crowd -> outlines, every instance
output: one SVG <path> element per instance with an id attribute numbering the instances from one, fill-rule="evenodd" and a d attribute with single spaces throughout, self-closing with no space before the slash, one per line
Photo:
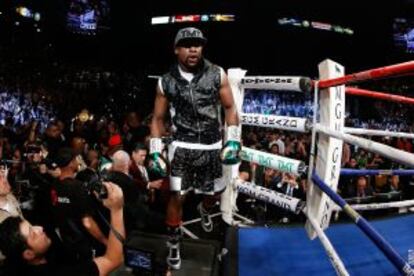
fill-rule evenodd
<path id="1" fill-rule="evenodd" d="M 78 116 L 70 127 L 59 120 L 50 121 L 44 131 L 40 130 L 38 121 L 33 121 L 25 131 L 19 131 L 27 125 L 19 127 L 10 125 L 0 126 L 0 156 L 1 164 L 0 191 L 1 221 L 5 220 L 0 231 L 11 231 L 8 227 L 22 222 L 6 219 L 17 216 L 26 219 L 32 224 L 27 226 L 45 239 L 45 235 L 55 244 L 59 244 L 59 261 L 64 260 L 66 264 L 82 264 L 82 270 L 93 261 L 101 268 L 96 260 L 97 255 L 109 259 L 110 270 L 119 265 L 119 256 L 113 256 L 114 252 L 110 253 L 119 241 L 111 239 L 109 223 L 121 219 L 112 216 L 111 190 L 114 185 L 120 187 L 123 194 L 123 224 L 128 235 L 132 235 L 133 231 L 146 231 L 152 233 L 163 233 L 165 199 L 168 189 L 168 183 L 163 179 L 156 179 L 146 171 L 145 164 L 147 149 L 145 145 L 149 131 L 134 111 L 126 114 L 121 126 L 113 120 L 84 120 L 82 116 Z M 21 266 L 21 258 L 7 258 L 8 262 L 13 260 L 12 269 L 30 269 L 25 273 L 34 273 L 31 267 Z M 8 253 L 8 247 L 18 246 L 13 239 L 9 241 L 1 240 L 1 251 Z M 52 273 L 63 273 L 62 263 L 58 262 L 59 268 Z M 95 198 L 95 192 L 99 195 L 100 201 Z M 20 210 L 20 206 L 24 206 L 23 210 L 18 212 L 12 210 Z M 45 252 L 34 252 L 43 256 Z M 123 228 L 116 227 L 121 233 Z"/>
<path id="2" fill-rule="evenodd" d="M 243 112 L 248 113 L 254 113 L 271 115 L 275 115 L 297 117 L 311 117 L 313 113 L 313 103 L 311 97 L 304 97 L 303 95 L 292 93 L 276 93 L 272 91 L 262 90 L 246 90 L 243 105 Z"/>
<path id="3" fill-rule="evenodd" d="M 392 131 L 403 131 L 408 132 L 411 130 L 414 119 L 408 105 L 381 101 L 368 102 L 371 101 L 363 98 L 356 99 L 351 97 L 347 99 L 348 104 L 346 114 L 347 119 L 346 126 L 352 127 L 387 130 Z M 277 92 L 265 90 L 246 90 L 243 105 L 243 113 L 251 113 L 283 116 L 309 118 L 313 117 L 313 100 L 310 94 L 305 95 L 297 93 L 293 93 Z M 394 86 L 385 86 L 377 90 L 380 91 L 390 91 L 394 93 Z M 409 92 L 403 92 L 407 90 L 396 89 L 395 94 L 399 94 L 409 96 Z M 358 100 L 357 108 L 351 108 Z M 376 89 L 375 87 L 369 89 Z"/>

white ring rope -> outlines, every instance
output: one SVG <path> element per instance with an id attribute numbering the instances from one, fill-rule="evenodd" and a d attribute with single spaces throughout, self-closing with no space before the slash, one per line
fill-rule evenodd
<path id="1" fill-rule="evenodd" d="M 385 136 L 394 137 L 407 138 L 414 139 L 414 134 L 412 133 L 400 132 L 388 131 L 372 129 L 357 128 L 345 127 L 344 132 L 348 134 L 355 134 L 371 136 Z"/>
<path id="2" fill-rule="evenodd" d="M 414 206 L 414 200 L 405 200 L 401 201 L 389 202 L 379 203 L 359 204 L 355 204 L 350 206 L 355 210 L 375 210 L 393 208 L 400 208 Z M 339 206 L 335 205 L 334 210 L 337 211 L 341 211 L 341 209 Z"/>
<path id="3" fill-rule="evenodd" d="M 314 229 L 326 252 L 331 263 L 338 275 L 344 276 L 349 274 L 344 265 L 341 259 L 337 253 L 335 249 L 328 238 L 325 233 L 320 227 L 315 219 L 307 214 L 306 209 L 302 212 L 304 213 Z"/>
<path id="4" fill-rule="evenodd" d="M 286 194 L 279 193 L 273 190 L 260 186 L 238 179 L 236 179 L 234 183 L 238 192 L 248 195 L 251 197 L 258 199 L 279 207 L 290 211 L 294 213 L 298 214 L 304 206 L 302 201 L 300 199 L 286 195 Z"/>
<path id="5" fill-rule="evenodd" d="M 245 161 L 255 163 L 261 165 L 265 167 L 272 168 L 284 172 L 296 174 L 300 174 L 306 171 L 306 164 L 302 161 L 293 159 L 278 155 L 268 153 L 257 150 L 251 149 L 247 147 L 242 147 L 240 154 L 240 158 Z"/>
<path id="6" fill-rule="evenodd" d="M 281 91 L 308 92 L 311 90 L 312 85 L 312 81 L 310 78 L 293 76 L 246 76 L 241 79 L 240 84 L 242 88 L 253 89 L 265 89 Z"/>
<path id="7" fill-rule="evenodd" d="M 270 115 L 257 114 L 253 113 L 242 113 L 240 117 L 241 117 L 241 124 L 246 125 L 262 127 L 266 127 L 286 130 L 300 132 L 308 132 L 309 130 L 310 124 L 309 120 L 305 118 L 295 117 L 282 116 Z"/>
<path id="8" fill-rule="evenodd" d="M 339 132 L 330 129 L 324 126 L 318 124 L 314 126 L 315 130 L 335 138 L 340 139 L 348 143 L 353 144 L 370 151 L 377 153 L 390 159 L 406 165 L 410 167 L 414 168 L 414 154 L 409 153 L 405 151 L 399 150 L 389 146 L 363 138 L 352 135 Z"/>

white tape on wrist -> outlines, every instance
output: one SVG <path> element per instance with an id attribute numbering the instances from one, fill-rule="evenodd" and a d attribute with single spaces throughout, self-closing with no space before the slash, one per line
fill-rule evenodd
<path id="1" fill-rule="evenodd" d="M 151 138 L 150 141 L 150 154 L 155 153 L 161 153 L 163 148 L 163 146 L 161 138 Z"/>
<path id="2" fill-rule="evenodd" d="M 229 141 L 236 141 L 240 142 L 241 140 L 241 126 L 231 125 L 227 127 L 226 134 L 226 140 Z"/>

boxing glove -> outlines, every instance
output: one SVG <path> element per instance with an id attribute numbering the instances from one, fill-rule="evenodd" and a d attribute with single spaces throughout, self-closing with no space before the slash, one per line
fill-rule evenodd
<path id="1" fill-rule="evenodd" d="M 150 175 L 161 177 L 165 177 L 168 176 L 168 168 L 167 163 L 165 159 L 162 155 L 162 142 L 161 138 L 151 138 L 150 141 L 150 150 L 148 166 L 148 171 Z"/>
<path id="2" fill-rule="evenodd" d="M 221 153 L 220 157 L 223 164 L 228 165 L 233 165 L 239 163 L 241 160 L 239 154 L 241 150 L 241 131 L 239 127 L 234 125 L 232 125 L 227 127 L 226 132 L 226 141 L 221 151 Z"/>

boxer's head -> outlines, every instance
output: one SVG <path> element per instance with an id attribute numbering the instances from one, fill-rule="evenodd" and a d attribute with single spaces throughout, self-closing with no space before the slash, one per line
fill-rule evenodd
<path id="1" fill-rule="evenodd" d="M 175 53 L 177 56 L 179 63 L 186 69 L 190 71 L 197 67 L 202 58 L 202 53 L 203 47 L 207 40 L 199 29 L 191 27 L 187 27 L 179 30 L 175 38 L 174 44 L 175 48 Z"/>

